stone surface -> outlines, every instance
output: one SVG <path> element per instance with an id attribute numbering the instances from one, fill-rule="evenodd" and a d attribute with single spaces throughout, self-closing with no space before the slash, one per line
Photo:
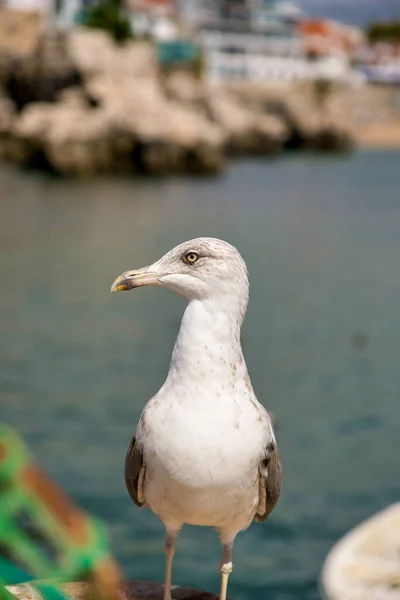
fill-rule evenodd
<path id="1" fill-rule="evenodd" d="M 317 88 L 311 85 L 299 84 L 291 87 L 246 86 L 242 85 L 229 86 L 229 91 L 253 111 L 274 116 L 285 128 L 284 145 L 287 149 L 300 149 L 320 151 L 347 151 L 353 147 L 353 134 L 344 110 L 340 115 L 334 108 L 337 95 L 344 92 L 333 87 L 328 89 L 324 98 L 316 93 Z"/>
<path id="2" fill-rule="evenodd" d="M 199 107 L 203 107 L 208 94 L 207 86 L 200 80 L 189 73 L 180 71 L 176 71 L 169 74 L 162 79 L 162 85 L 166 96 L 184 104 L 190 104 Z"/>
<path id="3" fill-rule="evenodd" d="M 74 66 L 84 77 L 101 73 L 108 73 L 120 77 L 142 79 L 154 78 L 159 74 L 153 45 L 145 42 L 128 42 L 122 45 L 117 45 L 108 34 L 99 30 L 80 28 L 70 29 L 66 37 L 66 53 Z"/>
<path id="4" fill-rule="evenodd" d="M 9 145 L 9 159 L 25 164 L 46 166 L 60 174 L 84 176 L 101 172 L 131 170 L 130 158 L 134 143 L 117 121 L 113 119 L 105 109 L 93 110 L 67 103 L 56 104 L 35 103 L 27 107 L 13 127 L 13 144 Z"/>
<path id="5" fill-rule="evenodd" d="M 117 94 L 109 81 L 110 98 L 92 91 L 99 100 L 100 106 L 93 109 L 85 105 L 84 96 L 73 90 L 63 92 L 62 101 L 57 103 L 32 103 L 25 108 L 14 122 L 5 149 L 6 155 L 10 160 L 35 166 L 39 163 L 60 174 L 84 176 L 102 172 L 129 172 L 140 171 L 146 173 L 216 173 L 223 167 L 222 134 L 214 125 L 199 117 L 188 108 L 179 107 L 152 96 L 152 88 L 138 88 L 131 94 L 121 85 Z M 139 109 L 130 110 L 130 106 L 139 106 Z"/>
<path id="6" fill-rule="evenodd" d="M 56 102 L 59 91 L 67 87 L 80 84 L 81 77 L 69 55 L 66 45 L 67 36 L 65 32 L 44 31 L 40 36 L 33 52 L 28 55 L 13 54 L 8 56 L 8 66 L 3 75 L 3 86 L 15 103 L 20 109 L 30 103 L 39 101 Z"/>
<path id="7" fill-rule="evenodd" d="M 30 10 L 15 10 L 8 8 L 3 3 L 0 7 L 0 57 L 3 52 L 20 55 L 29 54 L 35 49 L 42 24 L 42 15 L 40 11 Z"/>
<path id="8" fill-rule="evenodd" d="M 160 584 L 138 581 L 132 581 L 124 584 L 121 588 L 119 595 L 121 600 L 162 600 L 163 596 L 163 586 Z M 173 600 L 219 600 L 216 595 L 209 593 L 178 586 L 173 586 L 172 594 Z M 88 591 L 90 597 L 90 588 L 88 584 L 80 582 L 66 584 L 63 588 L 67 596 L 74 600 L 86 600 L 88 596 Z M 37 592 L 28 584 L 7 587 L 19 600 L 37 600 Z"/>
<path id="9" fill-rule="evenodd" d="M 210 92 L 207 103 L 209 112 L 212 119 L 219 124 L 226 136 L 226 149 L 229 154 L 238 155 L 266 155 L 281 151 L 288 133 L 282 120 L 275 116 L 253 107 L 249 107 L 239 101 L 227 91 L 222 90 Z"/>
<path id="10" fill-rule="evenodd" d="M 8 97 L 3 95 L 0 90 L 0 160 L 5 160 L 7 153 L 7 148 L 10 144 L 11 133 L 15 119 L 16 113 L 14 104 Z"/>
<path id="11" fill-rule="evenodd" d="M 0 136 L 3 134 L 8 134 L 10 131 L 16 114 L 15 107 L 12 101 L 7 97 L 0 94 Z"/>
<path id="12" fill-rule="evenodd" d="M 262 107 L 252 104 L 247 104 L 223 87 L 209 87 L 188 73 L 177 72 L 172 74 L 163 81 L 163 88 L 167 97 L 183 106 L 188 107 L 196 111 L 197 115 L 212 122 L 218 127 L 224 138 L 224 148 L 226 153 L 232 155 L 266 155 L 281 151 L 287 136 L 287 129 L 280 118 L 267 113 Z"/>

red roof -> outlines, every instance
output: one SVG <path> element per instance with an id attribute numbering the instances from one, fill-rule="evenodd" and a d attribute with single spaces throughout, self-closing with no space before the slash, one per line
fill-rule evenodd
<path id="1" fill-rule="evenodd" d="M 320 19 L 303 19 L 298 26 L 298 30 L 305 40 L 306 47 L 315 52 L 324 54 L 329 53 L 330 49 L 334 49 L 341 50 L 345 52 L 352 52 L 360 43 L 362 35 L 356 28 L 352 28 L 337 22 Z"/>

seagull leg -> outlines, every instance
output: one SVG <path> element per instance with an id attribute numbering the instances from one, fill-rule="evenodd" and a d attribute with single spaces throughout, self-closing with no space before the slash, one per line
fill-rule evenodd
<path id="1" fill-rule="evenodd" d="M 221 560 L 221 584 L 220 595 L 219 600 L 226 600 L 228 580 L 229 576 L 232 571 L 232 564 L 231 560 L 232 552 L 233 542 L 227 543 L 229 544 L 224 544 L 224 548 Z"/>
<path id="2" fill-rule="evenodd" d="M 176 538 L 178 533 L 177 531 L 167 530 L 165 542 L 164 549 L 166 556 L 165 586 L 164 587 L 164 596 L 163 600 L 171 600 L 171 588 L 172 566 L 173 559 L 175 552 L 175 548 Z"/>

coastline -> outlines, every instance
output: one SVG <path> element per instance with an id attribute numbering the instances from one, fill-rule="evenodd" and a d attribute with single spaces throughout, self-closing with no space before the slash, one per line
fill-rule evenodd
<path id="1" fill-rule="evenodd" d="M 374 125 L 367 128 L 361 128 L 354 131 L 356 145 L 360 148 L 364 149 L 383 150 L 400 150 L 400 125 L 397 124 L 393 125 L 387 124 L 389 125 Z"/>
<path id="2" fill-rule="evenodd" d="M 325 119 L 325 109 L 317 104 L 314 97 L 294 94 L 294 101 L 284 92 L 244 85 L 234 86 L 225 85 L 213 86 L 185 70 L 166 72 L 159 67 L 154 46 L 145 42 L 130 42 L 119 46 L 103 31 L 76 28 L 63 32 L 42 31 L 33 52 L 20 56 L 13 53 L 0 55 L 0 149 L 0 159 L 51 171 L 61 175 L 86 176 L 99 173 L 184 174 L 216 174 L 222 172 L 230 157 L 275 156 L 288 149 L 345 152 L 354 147 L 350 130 L 333 116 Z"/>
<path id="3" fill-rule="evenodd" d="M 257 85 L 244 81 L 214 86 L 185 70 L 164 72 L 158 64 L 154 46 L 145 42 L 132 42 L 119 46 L 105 32 L 75 28 L 64 32 L 42 32 L 33 51 L 20 55 L 0 50 L 0 160 L 51 171 L 65 176 L 89 176 L 99 173 L 136 173 L 153 175 L 184 174 L 219 174 L 231 157 L 276 156 L 288 150 L 322 152 L 349 152 L 355 147 L 400 148 L 400 116 L 398 92 L 390 87 L 361 84 L 353 87 L 335 81 L 321 87 L 318 82 L 277 85 Z"/>

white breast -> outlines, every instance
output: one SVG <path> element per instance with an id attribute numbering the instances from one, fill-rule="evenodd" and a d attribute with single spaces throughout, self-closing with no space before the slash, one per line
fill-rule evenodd
<path id="1" fill-rule="evenodd" d="M 241 319 L 237 311 L 227 312 L 224 307 L 211 302 L 192 301 L 187 307 L 175 346 L 166 383 L 148 404 L 143 412 L 136 435 L 141 444 L 146 471 L 144 489 L 146 502 L 168 527 L 179 529 L 182 523 L 215 526 L 225 538 L 248 526 L 255 514 L 259 497 L 259 466 L 268 444 L 273 438 L 270 420 L 264 408 L 257 402 L 248 376 L 240 342 Z"/>
<path id="2" fill-rule="evenodd" d="M 145 497 L 152 510 L 161 517 L 164 522 L 178 521 L 200 525 L 210 525 L 222 529 L 225 523 L 237 523 L 238 530 L 245 528 L 251 521 L 258 503 L 258 481 L 259 465 L 263 452 L 271 438 L 271 430 L 267 413 L 257 401 L 250 402 L 247 397 L 218 396 L 204 396 L 202 400 L 193 398 L 178 399 L 161 393 L 147 405 L 137 433 L 142 445 L 146 470 L 146 480 Z"/>

